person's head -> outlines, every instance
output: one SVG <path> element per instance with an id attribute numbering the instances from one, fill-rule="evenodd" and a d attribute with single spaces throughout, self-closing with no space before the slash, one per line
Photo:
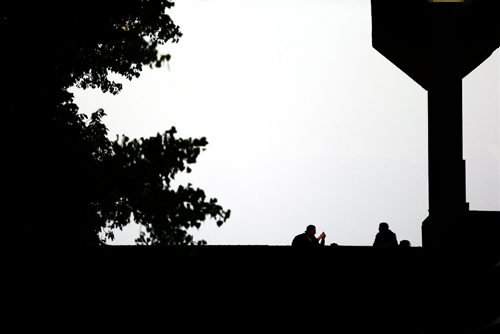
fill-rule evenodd
<path id="1" fill-rule="evenodd" d="M 314 236 L 316 233 L 316 229 L 315 225 L 308 225 L 306 228 L 306 234 L 310 236 Z"/>
<path id="2" fill-rule="evenodd" d="M 389 228 L 388 223 L 384 222 L 381 222 L 379 225 L 379 231 L 385 231 L 389 230 Z"/>
<path id="3" fill-rule="evenodd" d="M 406 240 L 401 240 L 399 244 L 402 247 L 411 247 L 411 245 L 410 241 L 405 239 Z"/>

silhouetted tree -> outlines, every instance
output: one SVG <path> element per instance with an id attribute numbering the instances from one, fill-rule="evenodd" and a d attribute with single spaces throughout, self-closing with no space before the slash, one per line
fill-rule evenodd
<path id="1" fill-rule="evenodd" d="M 107 128 L 101 123 L 105 112 L 101 109 L 93 114 L 87 125 L 81 124 L 82 139 L 88 142 L 89 153 L 92 157 L 93 178 L 89 178 L 95 195 L 90 202 L 93 216 L 87 217 L 96 222 L 97 227 L 107 227 L 107 237 L 113 239 L 113 229 L 122 228 L 131 222 L 132 216 L 134 221 L 145 226 L 147 233 L 142 234 L 137 241 L 143 244 L 205 244 L 203 240 L 195 242 L 187 232 L 187 228 L 199 228 L 207 216 L 216 220 L 219 226 L 229 218 L 230 210 L 224 210 L 217 202 L 215 198 L 207 199 L 203 190 L 195 188 L 190 184 L 172 189 L 171 182 L 179 172 L 191 172 L 189 165 L 194 164 L 198 156 L 208 143 L 204 137 L 193 139 L 181 139 L 175 137 L 176 129 L 174 128 L 150 138 L 130 139 L 124 135 L 112 142 L 107 139 Z M 81 115 L 82 122 L 86 116 Z"/>
<path id="2" fill-rule="evenodd" d="M 176 43 L 182 34 L 166 12 L 175 4 L 167 0 L 87 0 L 83 1 L 5 1 L 0 4 L 0 32 L 2 76 L 1 114 L 9 129 L 3 133 L 4 155 L 7 167 L 4 172 L 9 178 L 7 206 L 12 213 L 7 224 L 15 226 L 15 234 L 10 236 L 16 243 L 40 246 L 93 246 L 101 244 L 98 234 L 104 226 L 121 228 L 133 220 L 146 226 L 147 233 L 138 242 L 149 244 L 190 244 L 195 243 L 186 230 L 191 227 L 198 227 L 206 217 L 215 218 L 219 226 L 229 217 L 230 211 L 222 208 L 215 199 L 206 199 L 202 190 L 189 186 L 172 189 L 170 182 L 178 171 L 189 171 L 187 165 L 194 163 L 200 151 L 207 143 L 205 139 L 177 139 L 173 128 L 152 138 L 133 140 L 123 137 L 112 142 L 107 139 L 107 129 L 102 122 L 104 111 L 100 110 L 92 115 L 89 121 L 79 112 L 68 89 L 74 86 L 85 88 L 99 88 L 104 92 L 119 93 L 122 85 L 109 79 L 109 73 L 119 74 L 130 80 L 139 77 L 144 66 L 159 67 L 171 57 L 167 54 L 160 54 L 157 46 L 170 42 Z"/>

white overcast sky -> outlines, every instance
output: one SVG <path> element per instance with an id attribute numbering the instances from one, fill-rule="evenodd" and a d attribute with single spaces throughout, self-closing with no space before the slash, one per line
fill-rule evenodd
<path id="1" fill-rule="evenodd" d="M 289 245 L 296 234 L 303 232 L 309 223 L 327 234 L 326 244 L 372 245 L 380 221 L 387 221 L 400 240 L 407 239 L 415 246 L 421 246 L 421 224 L 428 214 L 427 147 L 427 92 L 371 47 L 370 0 L 178 0 L 169 14 L 184 33 L 178 44 L 170 44 L 165 48 L 172 56 L 169 65 L 160 69 L 146 70 L 139 79 L 124 82 L 124 90 L 116 96 L 92 90 L 72 90 L 81 111 L 88 114 L 102 107 L 107 114 L 104 120 L 112 138 L 121 133 L 131 137 L 149 137 L 175 126 L 180 137 L 206 137 L 209 143 L 190 174 L 179 178 L 180 184 L 189 182 L 204 190 L 209 197 L 216 197 L 222 206 L 232 210 L 231 218 L 220 228 L 210 219 L 200 229 L 191 231 L 196 239 L 203 239 L 212 245 Z M 467 199 L 472 210 L 500 210 L 500 58 L 498 48 L 492 56 L 463 80 L 464 132 L 464 157 L 467 162 Z M 118 234 L 114 244 L 131 244 L 138 235 L 139 227 L 131 225 Z"/>

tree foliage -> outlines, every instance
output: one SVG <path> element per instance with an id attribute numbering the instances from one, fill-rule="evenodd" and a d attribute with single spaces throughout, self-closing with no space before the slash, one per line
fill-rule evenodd
<path id="1" fill-rule="evenodd" d="M 53 1 L 49 2 L 5 1 L 0 4 L 0 42 L 3 46 L 0 61 L 3 68 L 1 114 L 9 129 L 3 136 L 3 143 L 9 142 L 5 155 L 8 161 L 7 175 L 11 178 L 8 203 L 13 213 L 17 228 L 16 242 L 40 245 L 92 246 L 100 244 L 98 233 L 104 228 L 122 228 L 133 219 L 146 227 L 147 233 L 141 236 L 139 244 L 191 244 L 196 243 L 188 232 L 188 228 L 198 228 L 207 217 L 214 218 L 219 226 L 229 218 L 230 211 L 222 208 L 215 199 L 206 198 L 205 193 L 189 184 L 173 189 L 171 183 L 176 173 L 187 171 L 207 144 L 206 138 L 192 139 L 175 138 L 175 128 L 150 138 L 130 139 L 124 136 L 113 141 L 108 140 L 106 127 L 102 121 L 104 110 L 97 111 L 89 119 L 79 112 L 68 89 L 74 86 L 84 88 L 96 88 L 115 94 L 121 90 L 121 85 L 109 78 L 113 72 L 129 79 L 138 78 L 144 66 L 159 67 L 171 58 L 169 54 L 160 54 L 158 46 L 167 43 L 176 43 L 182 35 L 166 11 L 175 4 L 167 0 L 103 1 L 88 0 L 84 1 Z"/>

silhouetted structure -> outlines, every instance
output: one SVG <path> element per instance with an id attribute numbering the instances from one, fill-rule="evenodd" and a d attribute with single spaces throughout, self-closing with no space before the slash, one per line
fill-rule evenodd
<path id="1" fill-rule="evenodd" d="M 429 215 L 422 224 L 422 237 L 424 247 L 440 248 L 444 246 L 484 246 L 486 234 L 492 233 L 498 235 L 496 245 L 500 244 L 500 212 L 486 213 L 471 211 L 466 201 L 465 176 L 465 163 L 462 150 L 462 79 L 486 59 L 500 46 L 499 1 L 478 0 L 470 1 L 450 0 L 445 2 L 426 0 L 393 1 L 389 0 L 372 0 L 372 41 L 373 47 L 407 74 L 428 92 L 428 150 L 429 190 Z M 481 230 L 480 234 L 468 234 L 473 229 Z M 490 249 L 495 244 L 489 244 Z"/>
<path id="2" fill-rule="evenodd" d="M 423 300 L 426 333 L 472 333 L 472 328 L 466 328 L 460 324 L 474 317 L 474 310 L 456 308 L 460 304 L 475 302 L 482 283 L 462 281 L 463 285 L 454 294 L 451 288 L 462 273 L 456 266 L 461 266 L 463 271 L 472 276 L 477 275 L 484 271 L 491 272 L 500 255 L 500 212 L 486 211 L 471 211 L 466 200 L 465 165 L 462 149 L 462 79 L 491 55 L 500 45 L 500 2 L 495 0 L 371 0 L 372 20 L 372 46 L 428 92 L 428 166 L 429 214 L 422 224 L 422 235 L 423 247 L 433 255 L 426 258 L 426 275 L 432 274 L 432 279 L 426 281 L 424 290 L 429 292 Z M 484 312 L 483 322 L 488 323 L 500 317 L 500 309 L 496 307 Z M 498 288 L 490 285 L 492 295 L 498 294 Z M 484 333 L 490 329 L 480 329 Z"/>

